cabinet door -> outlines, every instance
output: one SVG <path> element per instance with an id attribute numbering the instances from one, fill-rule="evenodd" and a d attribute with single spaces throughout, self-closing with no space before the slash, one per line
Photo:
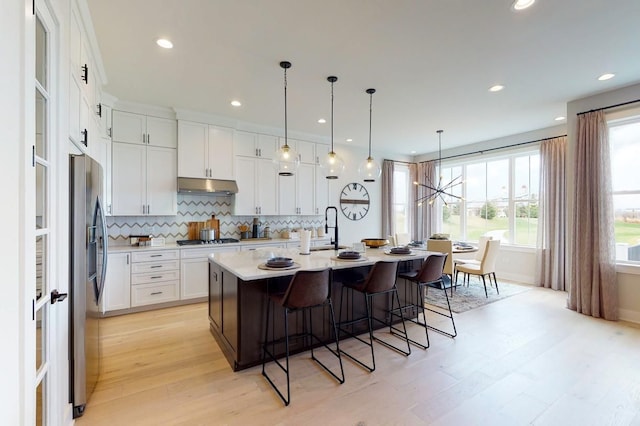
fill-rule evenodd
<path id="1" fill-rule="evenodd" d="M 312 215 L 316 214 L 314 195 L 315 179 L 315 170 L 316 166 L 312 164 L 301 164 L 298 169 L 298 171 L 295 176 L 296 178 L 296 202 L 298 210 L 298 214 L 307 215 Z"/>
<path id="2" fill-rule="evenodd" d="M 319 166 L 315 166 L 315 174 L 316 178 L 314 183 L 315 185 L 315 214 L 322 214 L 325 210 L 328 205 L 329 199 L 329 181 L 326 177 L 323 169 Z"/>
<path id="3" fill-rule="evenodd" d="M 297 140 L 296 143 L 296 148 L 298 152 L 301 163 L 311 164 L 315 164 L 316 160 L 315 143 L 311 142 Z"/>
<path id="4" fill-rule="evenodd" d="M 257 134 L 248 132 L 240 131 L 233 131 L 233 142 L 235 154 L 238 155 L 248 157 L 258 157 L 258 146 L 257 142 L 258 136 Z"/>
<path id="5" fill-rule="evenodd" d="M 259 134 L 258 139 L 257 148 L 261 158 L 266 159 L 272 160 L 277 149 L 279 148 L 278 143 L 278 137 L 275 136 Z"/>
<path id="6" fill-rule="evenodd" d="M 178 126 L 178 176 L 182 177 L 199 178 L 208 177 L 207 169 L 208 167 L 206 159 L 208 136 L 208 125 L 202 123 L 179 121 Z"/>
<path id="7" fill-rule="evenodd" d="M 209 176 L 216 179 L 234 180 L 234 134 L 233 129 L 213 126 L 209 126 L 208 160 Z"/>
<path id="8" fill-rule="evenodd" d="M 72 141 L 79 145 L 82 137 L 80 123 L 80 109 L 82 100 L 80 87 L 74 76 L 72 76 L 69 81 L 69 136 Z"/>
<path id="9" fill-rule="evenodd" d="M 146 117 L 143 115 L 114 110 L 112 113 L 112 140 L 115 142 L 123 142 L 133 144 L 145 144 L 146 124 Z"/>
<path id="10" fill-rule="evenodd" d="M 208 284 L 209 282 L 209 304 L 208 315 L 217 327 L 219 332 L 222 332 L 222 270 L 217 264 L 211 264 L 208 271 L 209 275 Z"/>
<path id="11" fill-rule="evenodd" d="M 144 214 L 146 210 L 146 147 L 143 145 L 136 145 L 116 142 L 112 142 L 112 197 L 113 215 L 128 216 L 135 216 Z"/>
<path id="12" fill-rule="evenodd" d="M 177 158 L 176 149 L 147 146 L 147 173 L 146 177 L 147 187 L 147 214 L 156 216 L 177 215 Z"/>
<path id="13" fill-rule="evenodd" d="M 278 174 L 271 160 L 258 159 L 256 163 L 257 165 L 257 190 L 256 195 L 259 208 L 259 214 L 264 215 L 278 215 Z"/>
<path id="14" fill-rule="evenodd" d="M 278 191 L 279 196 L 278 201 L 278 211 L 280 215 L 296 215 L 298 212 L 297 208 L 296 185 L 296 180 L 298 175 L 298 171 L 294 176 L 278 176 Z"/>
<path id="15" fill-rule="evenodd" d="M 181 264 L 181 273 L 180 277 L 181 282 L 180 299 L 183 300 L 208 296 L 209 263 L 207 258 L 197 258 L 195 259 L 182 259 Z"/>
<path id="16" fill-rule="evenodd" d="M 110 253 L 108 256 L 108 265 L 104 288 L 100 305 L 103 313 L 110 311 L 122 309 L 127 309 L 131 307 L 130 298 L 130 253 Z"/>
<path id="17" fill-rule="evenodd" d="M 238 192 L 234 196 L 234 215 L 253 215 L 257 214 L 257 206 L 255 197 L 257 176 L 256 163 L 258 160 L 254 158 L 235 156 L 236 181 L 238 188 Z"/>
<path id="18" fill-rule="evenodd" d="M 153 146 L 172 148 L 177 148 L 177 120 L 146 116 L 146 124 L 147 144 Z"/>

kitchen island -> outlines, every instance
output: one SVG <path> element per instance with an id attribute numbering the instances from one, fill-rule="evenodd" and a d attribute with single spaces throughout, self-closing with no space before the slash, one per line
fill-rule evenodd
<path id="1" fill-rule="evenodd" d="M 285 291 L 293 274 L 299 270 L 317 270 L 327 268 L 332 268 L 331 294 L 337 318 L 347 319 L 347 314 L 357 318 L 366 312 L 364 297 L 345 298 L 344 310 L 339 313 L 342 282 L 350 282 L 365 277 L 372 265 L 378 261 L 400 261 L 399 270 L 417 269 L 421 261 L 431 253 L 426 251 L 414 251 L 408 255 L 390 255 L 383 248 L 367 250 L 359 261 L 336 259 L 337 252 L 330 250 L 313 252 L 309 255 L 300 255 L 298 249 L 265 249 L 248 252 L 214 253 L 209 256 L 209 302 L 208 310 L 210 330 L 235 372 L 261 363 L 261 344 L 263 340 L 267 295 Z M 313 315 L 314 329 L 321 338 L 328 341 L 332 339 L 328 308 L 315 310 Z M 258 267 L 274 256 L 290 257 L 295 263 L 296 269 L 265 270 Z M 383 320 L 389 319 L 390 297 L 377 297 L 373 306 L 374 315 Z M 291 316 L 290 327 L 292 332 L 302 331 L 302 316 Z M 283 330 L 282 316 L 275 313 L 275 330 Z M 404 284 L 401 279 L 398 284 L 401 299 L 413 293 L 404 291 Z M 297 346 L 292 346 L 292 352 L 304 350 L 303 341 Z M 367 331 L 363 324 L 362 332 Z"/>

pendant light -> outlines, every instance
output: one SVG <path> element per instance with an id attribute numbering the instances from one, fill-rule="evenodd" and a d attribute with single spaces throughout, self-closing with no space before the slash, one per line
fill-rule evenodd
<path id="1" fill-rule="evenodd" d="M 358 173 L 361 178 L 366 182 L 375 182 L 375 180 L 381 176 L 381 167 L 379 163 L 372 158 L 371 153 L 371 145 L 372 113 L 372 95 L 377 90 L 370 88 L 365 91 L 370 95 L 370 109 L 369 142 L 369 146 L 368 155 L 367 159 L 360 164 L 358 168 Z"/>
<path id="2" fill-rule="evenodd" d="M 443 179 L 441 163 L 442 158 L 441 151 L 441 137 L 444 130 L 437 130 L 438 138 L 438 157 L 436 166 L 439 176 L 437 186 L 430 179 L 428 184 L 423 184 L 416 181 L 414 185 L 428 190 L 428 194 L 420 197 L 416 200 L 418 206 L 421 206 L 426 200 L 431 206 L 439 197 L 444 204 L 444 205 L 448 205 L 445 197 L 448 197 L 459 200 L 464 200 L 464 198 L 452 193 L 453 188 L 463 183 L 462 176 L 459 176 L 450 181 L 449 183 L 443 184 L 442 179 Z"/>
<path id="3" fill-rule="evenodd" d="M 345 166 L 344 162 L 341 157 L 336 154 L 334 150 L 334 128 L 333 124 L 334 110 L 334 83 L 339 79 L 335 76 L 330 76 L 326 78 L 331 84 L 331 150 L 323 160 L 320 165 L 323 168 L 326 179 L 338 179 L 340 174 L 344 172 Z"/>
<path id="4" fill-rule="evenodd" d="M 298 155 L 293 148 L 288 145 L 287 113 L 287 69 L 291 68 L 291 63 L 287 61 L 280 62 L 280 66 L 284 71 L 284 145 L 277 150 L 273 158 L 274 164 L 278 171 L 279 176 L 293 176 L 295 171 L 299 167 L 300 160 Z"/>

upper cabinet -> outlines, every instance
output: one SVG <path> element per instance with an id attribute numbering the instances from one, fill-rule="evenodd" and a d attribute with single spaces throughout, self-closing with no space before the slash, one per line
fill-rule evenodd
<path id="1" fill-rule="evenodd" d="M 233 129 L 224 127 L 213 126 L 208 124 L 179 120 L 178 125 L 178 176 L 194 178 L 210 178 L 230 180 L 234 179 L 234 159 Z"/>
<path id="2" fill-rule="evenodd" d="M 234 135 L 234 150 L 236 155 L 247 157 L 253 157 L 271 160 L 277 149 L 278 138 L 274 136 L 235 130 Z"/>
<path id="3" fill-rule="evenodd" d="M 117 142 L 173 148 L 177 148 L 177 124 L 176 120 L 149 116 L 135 113 L 114 110 L 112 113 L 112 141 Z"/>

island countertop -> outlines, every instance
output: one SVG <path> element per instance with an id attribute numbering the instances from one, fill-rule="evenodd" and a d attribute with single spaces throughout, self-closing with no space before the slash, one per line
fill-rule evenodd
<path id="1" fill-rule="evenodd" d="M 332 250 L 314 251 L 307 255 L 300 254 L 298 248 L 265 248 L 252 251 L 225 253 L 213 253 L 209 255 L 209 260 L 232 273 L 238 278 L 244 281 L 250 281 L 292 275 L 299 270 L 316 270 L 328 268 L 336 270 L 372 265 L 378 261 L 404 261 L 424 259 L 433 253 L 425 250 L 412 250 L 412 254 L 404 255 L 389 254 L 389 248 L 368 248 L 359 260 L 341 260 L 336 257 L 339 252 Z M 260 269 L 258 266 L 264 263 L 270 258 L 275 256 L 291 258 L 300 267 L 293 269 L 271 270 Z"/>

